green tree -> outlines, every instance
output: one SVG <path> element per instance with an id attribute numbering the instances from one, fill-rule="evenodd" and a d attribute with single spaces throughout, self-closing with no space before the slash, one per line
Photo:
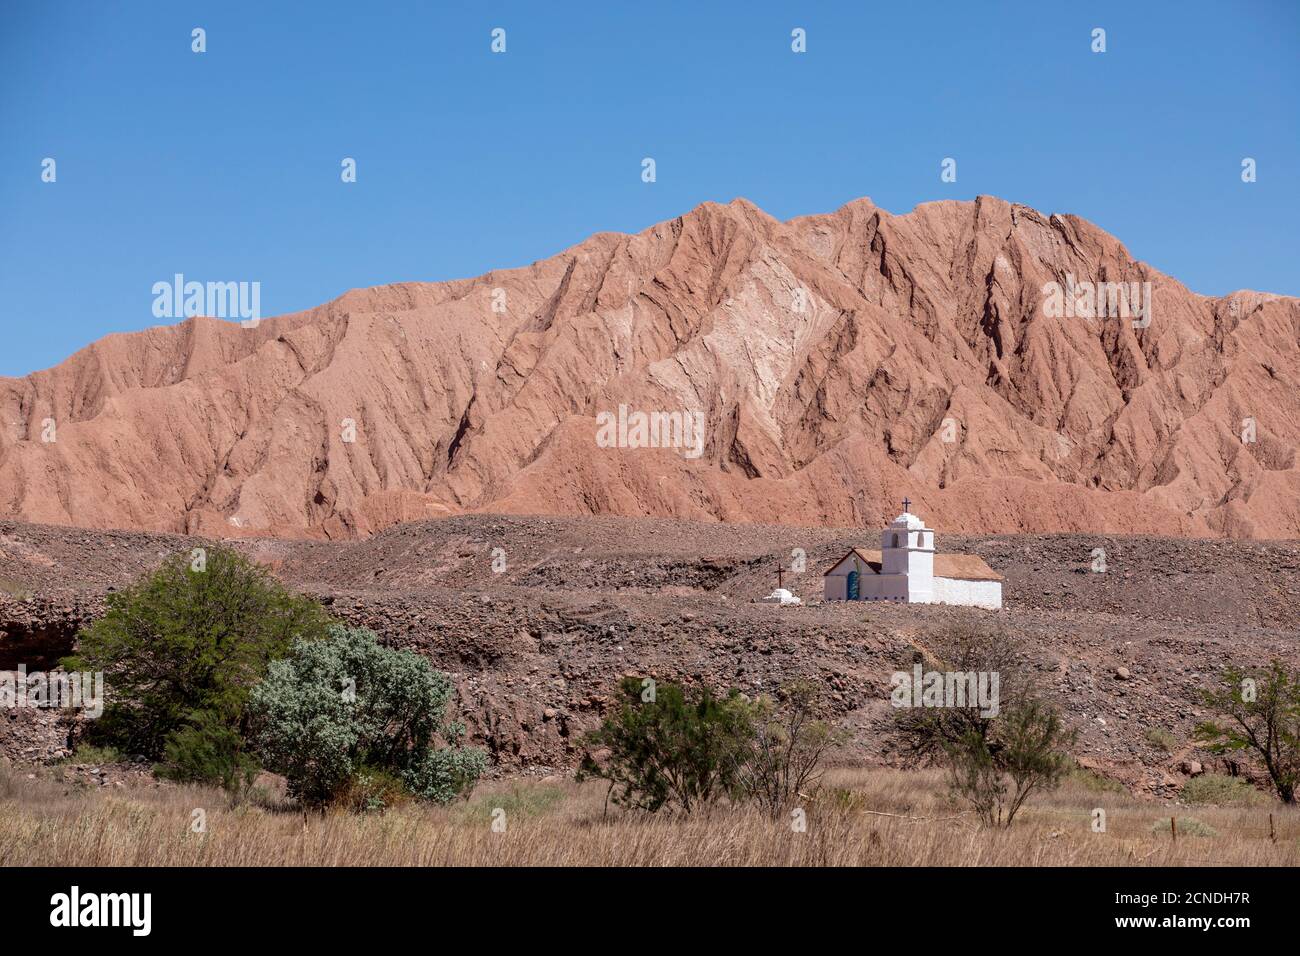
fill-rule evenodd
<path id="1" fill-rule="evenodd" d="M 1230 667 L 1224 672 L 1220 687 L 1203 693 L 1206 704 L 1224 719 L 1206 721 L 1197 726 L 1197 734 L 1212 752 L 1251 751 L 1260 758 L 1280 799 L 1287 804 L 1295 804 L 1297 786 L 1300 782 L 1300 672 L 1290 672 L 1281 661 L 1274 659 L 1266 670 L 1249 672 L 1238 667 Z"/>
<path id="2" fill-rule="evenodd" d="M 165 745 L 163 761 L 154 769 L 161 776 L 184 782 L 211 783 L 219 785 L 239 801 L 245 797 L 259 769 L 257 763 L 247 751 L 244 740 L 238 732 L 226 726 L 212 713 L 204 712 L 195 716 L 191 723 L 170 734 Z"/>
<path id="3" fill-rule="evenodd" d="M 284 654 L 294 640 L 324 636 L 329 619 L 316 602 L 288 591 L 264 569 L 228 546 L 216 546 L 172 555 L 157 571 L 108 598 L 106 613 L 80 634 L 77 652 L 62 663 L 68 669 L 103 672 L 109 699 L 103 716 L 91 726 L 92 738 L 156 761 L 184 749 L 213 753 L 230 750 L 243 728 L 245 702 L 252 687 L 262 678 L 271 660 Z M 182 773 L 192 772 L 198 764 L 186 757 Z"/>
<path id="4" fill-rule="evenodd" d="M 1035 696 L 1028 668 L 1024 665 L 1025 649 L 1022 640 L 997 626 L 986 626 L 972 619 L 959 620 L 927 635 L 928 652 L 917 649 L 912 663 L 921 663 L 926 669 L 948 673 L 998 675 L 998 708 L 1004 712 Z M 950 745 L 973 735 L 986 740 L 993 731 L 996 718 L 991 711 L 972 700 L 965 706 L 926 707 L 915 706 L 898 710 L 895 716 L 896 726 L 906 748 L 919 760 L 943 760 Z"/>
<path id="5" fill-rule="evenodd" d="M 969 802 L 984 825 L 1008 827 L 1032 792 L 1054 790 L 1073 763 L 1065 749 L 1074 744 L 1078 734 L 1067 729 L 1054 708 L 1036 699 L 1023 699 L 1016 702 L 992 721 L 987 734 L 969 730 L 945 744 L 950 782 L 954 792 Z"/>
<path id="6" fill-rule="evenodd" d="M 680 687 L 627 677 L 621 683 L 617 710 L 584 738 L 586 750 L 579 768 L 578 779 L 598 778 L 610 781 L 610 794 L 618 805 L 653 811 L 669 806 L 689 812 L 738 791 L 755 732 L 753 706 L 735 691 L 720 699 L 707 689 L 687 693 Z"/>
<path id="7" fill-rule="evenodd" d="M 960 621 L 929 636 L 930 655 L 917 655 L 930 670 L 963 675 L 998 675 L 996 707 L 985 707 L 971 700 L 965 706 L 911 707 L 899 711 L 895 721 L 906 745 L 915 756 L 936 760 L 947 768 L 953 793 L 968 802 L 984 825 L 1009 827 L 1031 793 L 1055 789 L 1071 765 L 1068 749 L 1077 741 L 1077 733 L 1066 728 L 1056 708 L 1039 698 L 1021 640 L 998 628 L 985 628 L 972 621 Z"/>
<path id="8" fill-rule="evenodd" d="M 793 806 L 819 784 L 823 771 L 822 761 L 829 750 L 844 743 L 849 735 L 842 729 L 816 717 L 822 694 L 817 685 L 808 680 L 795 680 L 781 689 L 779 703 L 766 696 L 759 697 L 752 710 L 754 730 L 739 782 L 746 797 L 756 802 L 775 819 Z"/>
<path id="9" fill-rule="evenodd" d="M 470 789 L 487 764 L 483 751 L 460 747 L 464 726 L 444 719 L 452 688 L 451 680 L 416 653 L 383 648 L 369 630 L 334 626 L 325 640 L 295 642 L 288 658 L 271 664 L 266 679 L 253 690 L 248 703 L 256 749 L 266 769 L 286 776 L 291 794 L 311 808 L 341 801 L 354 786 L 354 777 L 385 772 L 397 775 L 411 792 L 422 798 L 445 803 Z"/>

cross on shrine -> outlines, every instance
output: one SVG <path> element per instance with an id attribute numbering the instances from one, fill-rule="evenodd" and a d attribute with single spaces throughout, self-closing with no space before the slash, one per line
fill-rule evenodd
<path id="1" fill-rule="evenodd" d="M 905 497 L 903 500 L 903 505 L 904 513 L 907 513 L 909 510 L 911 502 L 909 498 Z"/>
<path id="2" fill-rule="evenodd" d="M 777 566 L 778 584 L 778 590 L 783 586 L 783 568 L 779 561 Z"/>

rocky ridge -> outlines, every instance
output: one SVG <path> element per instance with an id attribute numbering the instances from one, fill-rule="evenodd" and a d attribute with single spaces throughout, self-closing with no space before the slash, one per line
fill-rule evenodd
<path id="1" fill-rule="evenodd" d="M 97 341 L 51 370 L 0 380 L 0 515 L 31 522 L 222 536 L 361 538 L 402 521 L 474 512 L 678 517 L 691 520 L 841 526 L 882 522 L 906 493 L 935 527 L 966 532 L 1094 532 L 1258 538 L 1300 538 L 1300 299 L 1249 292 L 1206 298 L 1133 258 L 1119 241 L 1086 221 L 982 196 L 973 202 L 933 202 L 894 216 L 862 198 L 832 213 L 778 221 L 746 201 L 708 204 L 635 235 L 603 233 L 528 267 L 443 283 L 405 283 L 354 291 L 309 311 L 262 320 L 254 329 L 206 318 Z M 685 416 L 700 425 L 699 447 L 603 447 L 598 421 L 627 412 Z M 1150 283 L 1149 316 L 1092 318 L 1052 307 L 1051 283 L 1080 289 L 1091 283 Z"/>

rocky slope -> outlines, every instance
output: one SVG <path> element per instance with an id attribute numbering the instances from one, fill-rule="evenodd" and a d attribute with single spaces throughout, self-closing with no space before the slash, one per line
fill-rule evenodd
<path id="1" fill-rule="evenodd" d="M 631 673 L 760 693 L 800 676 L 824 688 L 830 715 L 852 729 L 852 741 L 836 759 L 852 764 L 905 763 L 894 734 L 889 681 L 940 629 L 972 619 L 1022 638 L 1037 682 L 1082 733 L 1075 755 L 1140 792 L 1171 797 L 1193 765 L 1249 774 L 1245 764 L 1228 766 L 1192 746 L 1192 728 L 1204 715 L 1199 694 L 1228 662 L 1254 666 L 1277 656 L 1294 666 L 1300 658 L 1300 543 L 1087 535 L 939 535 L 940 550 L 978 553 L 1005 578 L 1003 611 L 879 604 L 819 604 L 820 572 L 851 545 L 870 546 L 877 538 L 851 530 L 616 518 L 533 518 L 477 515 L 405 524 L 361 541 L 333 542 L 250 539 L 236 543 L 287 582 L 320 597 L 340 619 L 374 628 L 386 644 L 418 651 L 455 677 L 458 712 L 502 774 L 572 766 L 579 736 L 597 724 L 621 675 Z M 105 594 L 157 565 L 165 554 L 203 543 L 170 535 L 93 531 L 0 522 L 0 670 L 47 668 L 74 648 L 78 627 L 101 612 Z M 0 755 L 34 762 L 64 753 L 71 727 L 50 711 L 12 710 L 0 714 Z M 786 566 L 785 581 L 810 603 L 789 609 L 754 602 L 773 588 L 777 562 Z M 1106 572 L 1092 571 L 1095 548 L 1106 551 Z M 805 552 L 805 572 L 791 571 L 795 548 Z M 1168 751 L 1152 741 L 1162 733 L 1174 742 Z"/>
<path id="2" fill-rule="evenodd" d="M 876 526 L 908 493 L 931 525 L 946 531 L 1091 531 L 1269 538 L 1300 538 L 1300 300 L 1245 292 L 1218 299 L 1202 297 L 1131 257 L 1117 240 L 1084 221 L 984 197 L 972 202 L 935 202 L 896 217 L 861 199 L 833 213 L 779 222 L 743 200 L 704 206 L 636 235 L 600 234 L 548 260 L 468 280 L 359 289 L 311 311 L 264 320 L 256 329 L 204 318 L 97 342 L 50 370 L 0 382 L 0 515 L 38 522 L 214 535 L 365 536 L 399 521 L 473 511 L 670 516 L 701 520 Z M 1150 282 L 1150 323 L 1053 315 L 1046 282 Z M 699 449 L 602 447 L 596 420 L 622 405 L 636 411 L 699 414 L 703 435 Z M 1242 442 L 1249 418 L 1256 440 Z"/>

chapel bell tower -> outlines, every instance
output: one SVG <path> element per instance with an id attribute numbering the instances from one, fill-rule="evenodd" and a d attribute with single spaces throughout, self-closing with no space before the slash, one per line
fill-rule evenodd
<path id="1" fill-rule="evenodd" d="M 903 498 L 903 512 L 890 523 L 882 533 L 881 544 L 882 562 L 881 571 L 882 575 L 904 575 L 907 579 L 907 591 L 909 600 L 915 603 L 923 603 L 931 600 L 933 587 L 934 533 L 920 518 L 910 512 L 911 499 Z"/>

